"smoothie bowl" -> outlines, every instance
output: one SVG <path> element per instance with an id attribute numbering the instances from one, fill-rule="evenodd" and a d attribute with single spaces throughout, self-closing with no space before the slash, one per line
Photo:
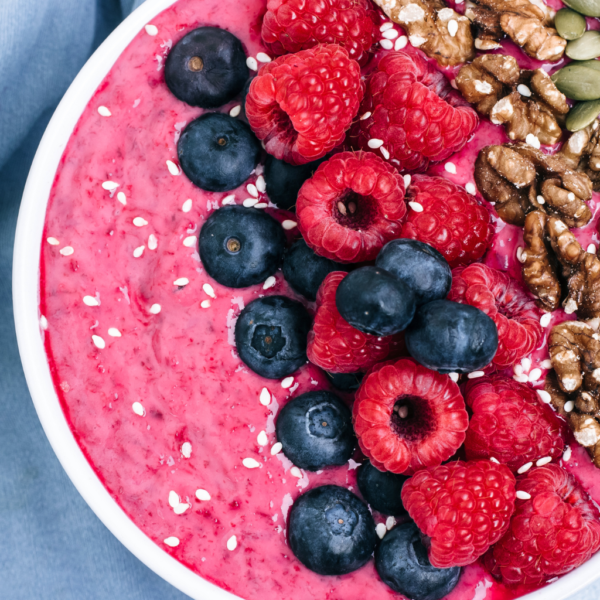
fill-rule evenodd
<path id="1" fill-rule="evenodd" d="M 500 33 L 480 25 L 485 6 L 440 6 L 387 4 L 327 2 L 308 8 L 256 0 L 148 0 L 119 27 L 83 68 L 53 117 L 32 166 L 19 217 L 14 268 L 15 319 L 25 373 L 41 422 L 63 466 L 92 509 L 125 545 L 156 572 L 193 598 L 446 598 L 453 599 L 566 598 L 598 577 L 600 474 L 596 466 L 596 370 L 595 245 L 598 241 L 594 154 L 598 112 L 581 102 L 575 112 L 558 88 L 573 97 L 571 71 L 561 70 L 554 84 L 544 73 L 565 65 L 565 41 L 550 27 L 550 8 L 529 8 L 542 42 L 523 41 L 506 23 Z M 213 61 L 224 61 L 213 86 L 209 77 Z"/>

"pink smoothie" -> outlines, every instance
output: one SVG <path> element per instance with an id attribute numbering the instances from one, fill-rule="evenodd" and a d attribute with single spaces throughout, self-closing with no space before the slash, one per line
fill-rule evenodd
<path id="1" fill-rule="evenodd" d="M 399 596 L 380 581 L 372 563 L 344 577 L 322 577 L 308 570 L 293 556 L 286 543 L 286 519 L 293 500 L 310 487 L 333 483 L 357 492 L 355 463 L 313 474 L 298 470 L 280 453 L 272 453 L 277 412 L 291 398 L 306 391 L 329 388 L 325 375 L 308 364 L 292 377 L 282 381 L 265 380 L 248 370 L 237 356 L 232 333 L 237 315 L 254 298 L 275 293 L 293 295 L 279 272 L 273 285 L 234 291 L 219 285 L 204 272 L 197 250 L 197 234 L 208 215 L 224 203 L 241 203 L 251 196 L 245 185 L 229 193 L 206 193 L 193 186 L 177 166 L 177 140 L 184 126 L 203 112 L 175 99 L 164 84 L 163 65 L 169 50 L 185 33 L 200 25 L 223 25 L 242 40 L 249 57 L 261 53 L 260 30 L 265 0 L 180 0 L 139 33 L 109 72 L 78 122 L 62 158 L 49 201 L 41 258 L 41 323 L 56 389 L 74 436 L 108 491 L 141 530 L 179 561 L 208 580 L 248 600 L 372 600 Z M 463 185 L 473 182 L 473 163 L 480 146 L 505 140 L 502 130 L 485 122 L 467 148 L 449 160 L 457 169 L 439 164 L 430 170 Z M 450 600 L 503 600 L 519 596 L 525 590 L 508 590 L 493 580 L 479 565 L 466 568 Z M 498 221 L 495 242 L 485 261 L 520 278 L 515 255 L 522 231 Z M 566 464 L 600 503 L 600 474 L 581 450 Z M 271 207 L 266 209 L 285 224 L 294 237 L 294 215 Z M 532 370 L 548 358 L 544 341 L 533 357 Z M 598 242 L 595 232 L 595 221 L 576 235 Z M 247 183 L 262 183 L 259 166 Z M 239 99 L 219 110 L 225 113 L 240 103 Z M 259 201 L 269 201 L 261 191 Z M 375 513 L 377 523 L 386 520 Z"/>

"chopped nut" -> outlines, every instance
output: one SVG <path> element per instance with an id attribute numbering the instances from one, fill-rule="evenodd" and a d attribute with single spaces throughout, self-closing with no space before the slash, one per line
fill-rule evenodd
<path id="1" fill-rule="evenodd" d="M 564 406 L 569 400 L 569 396 L 559 386 L 556 374 L 554 371 L 550 371 L 547 375 L 545 380 L 544 387 L 545 391 L 551 396 L 551 403 L 559 415 L 566 419 L 568 413 L 564 410 Z"/>
<path id="2" fill-rule="evenodd" d="M 573 133 L 565 143 L 562 148 L 559 154 L 563 156 L 567 162 L 570 168 L 586 174 L 590 180 L 594 191 L 600 191 L 600 128 L 596 122 L 583 129 Z"/>
<path id="3" fill-rule="evenodd" d="M 575 405 L 578 411 L 584 413 L 594 415 L 598 415 L 600 408 L 600 403 L 598 400 L 598 390 L 594 390 L 590 392 L 586 391 L 580 391 L 575 402 Z"/>

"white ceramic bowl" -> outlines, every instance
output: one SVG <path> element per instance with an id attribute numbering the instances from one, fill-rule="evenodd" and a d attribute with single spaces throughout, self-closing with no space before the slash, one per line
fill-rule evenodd
<path id="1" fill-rule="evenodd" d="M 68 90 L 50 121 L 33 161 L 22 200 L 17 227 L 13 268 L 13 300 L 18 344 L 26 378 L 35 407 L 48 439 L 66 472 L 87 503 L 106 526 L 129 550 L 150 568 L 174 586 L 196 600 L 234 600 L 238 597 L 208 582 L 174 559 L 151 540 L 135 525 L 107 492 L 77 444 L 66 421 L 52 382 L 40 328 L 39 297 L 39 264 L 43 229 L 47 204 L 57 168 L 70 136 L 79 118 L 96 89 L 120 55 L 140 30 L 160 12 L 177 0 L 147 0 L 112 33 L 87 62 Z M 574 571 L 542 589 L 523 597 L 527 600 L 563 600 L 600 577 L 600 552 L 589 561 Z M 474 600 L 484 600 L 486 590 L 477 590 Z"/>

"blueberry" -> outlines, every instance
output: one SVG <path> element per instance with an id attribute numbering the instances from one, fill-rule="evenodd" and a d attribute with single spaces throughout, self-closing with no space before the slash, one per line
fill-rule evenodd
<path id="1" fill-rule="evenodd" d="M 344 391 L 355 391 L 359 386 L 365 374 L 361 372 L 349 373 L 332 373 L 326 372 L 327 375 L 332 385 L 338 389 Z"/>
<path id="2" fill-rule="evenodd" d="M 333 393 L 325 391 L 316 391 L 303 394 L 286 404 L 280 413 L 276 425 L 277 440 L 282 443 L 285 456 L 297 466 L 310 471 L 316 471 L 328 466 L 345 464 L 350 458 L 355 447 L 356 441 L 353 431 L 351 413 L 347 406 Z"/>
<path id="3" fill-rule="evenodd" d="M 265 168 L 264 175 L 267 186 L 267 194 L 272 202 L 282 209 L 294 211 L 295 209 L 298 193 L 304 182 L 312 176 L 318 167 L 325 159 L 325 158 L 302 165 L 296 166 L 291 165 L 268 154 L 265 164 Z"/>
<path id="4" fill-rule="evenodd" d="M 311 318 L 302 304 L 287 297 L 275 295 L 257 299 L 248 304 L 240 314 L 235 327 L 235 340 L 238 353 L 242 361 L 252 370 L 265 378 L 278 379 L 289 375 L 294 372 L 307 361 L 306 350 L 308 333 L 311 326 Z"/>
<path id="5" fill-rule="evenodd" d="M 208 109 L 219 107 L 227 103 L 240 93 L 249 75 L 245 53 L 239 39 L 227 31 L 216 27 L 199 27 L 183 37 L 170 51 L 165 64 L 165 81 L 171 92 L 179 99 L 190 105 Z"/>
<path id="6" fill-rule="evenodd" d="M 294 243 L 284 256 L 282 269 L 284 277 L 293 290 L 310 300 L 315 302 L 318 289 L 322 282 L 329 273 L 335 271 L 347 271 L 347 267 L 327 258 L 318 255 L 308 247 L 304 240 L 300 239 Z"/>
<path id="7" fill-rule="evenodd" d="M 228 115 L 216 113 L 207 113 L 194 120 L 185 128 L 178 142 L 178 158 L 183 171 L 194 184 L 203 190 L 215 192 L 229 191 L 238 187 L 248 178 L 255 168 L 260 158 L 261 146 L 247 124 Z"/>
<path id="8" fill-rule="evenodd" d="M 385 535 L 375 552 L 375 564 L 378 574 L 387 586 L 411 600 L 440 600 L 454 589 L 459 579 L 461 571 L 460 567 L 455 567 L 444 569 L 433 567 L 429 562 L 427 551 L 422 542 L 419 529 L 413 522 L 408 522 L 397 526 Z"/>
<path id="9" fill-rule="evenodd" d="M 383 269 L 376 267 L 366 266 L 351 272 L 341 282 L 336 293 L 336 305 L 342 317 L 355 328 L 366 333 L 379 336 L 388 336 L 404 330 L 412 320 L 415 312 L 416 306 L 414 293 L 406 284 L 399 280 Z"/>
<path id="10" fill-rule="evenodd" d="M 426 367 L 444 373 L 468 373 L 485 367 L 494 357 L 498 344 L 498 335 L 496 326 L 492 319 L 476 307 L 445 300 L 437 300 L 418 307 L 413 321 L 407 329 L 405 335 L 407 348 L 412 357 Z"/>
<path id="11" fill-rule="evenodd" d="M 401 498 L 401 493 L 404 482 L 410 477 L 389 472 L 381 472 L 368 461 L 360 466 L 357 472 L 357 483 L 360 491 L 363 497 L 372 508 L 385 515 L 400 516 L 406 516 L 407 512 L 404 507 Z"/>
<path id="12" fill-rule="evenodd" d="M 288 541 L 293 553 L 307 568 L 321 575 L 340 575 L 352 572 L 363 566 L 371 557 L 377 541 L 374 521 L 368 509 L 355 495 L 344 488 L 332 485 L 327 485 L 312 489 L 299 497 L 290 510 L 288 526 Z"/>
<path id="13" fill-rule="evenodd" d="M 279 223 L 263 211 L 236 205 L 221 207 L 211 214 L 201 229 L 199 239 L 199 250 L 202 263 L 209 275 L 219 283 L 231 288 L 241 288 L 264 282 L 266 278 L 275 273 L 281 263 L 284 250 L 285 234 Z"/>
<path id="14" fill-rule="evenodd" d="M 376 260 L 376 266 L 386 270 L 394 276 L 404 282 L 415 294 L 417 305 L 423 304 L 435 300 L 445 298 L 450 290 L 452 281 L 451 268 L 441 253 L 429 245 L 419 241 L 408 239 L 397 239 L 389 242 L 383 247 Z"/>

